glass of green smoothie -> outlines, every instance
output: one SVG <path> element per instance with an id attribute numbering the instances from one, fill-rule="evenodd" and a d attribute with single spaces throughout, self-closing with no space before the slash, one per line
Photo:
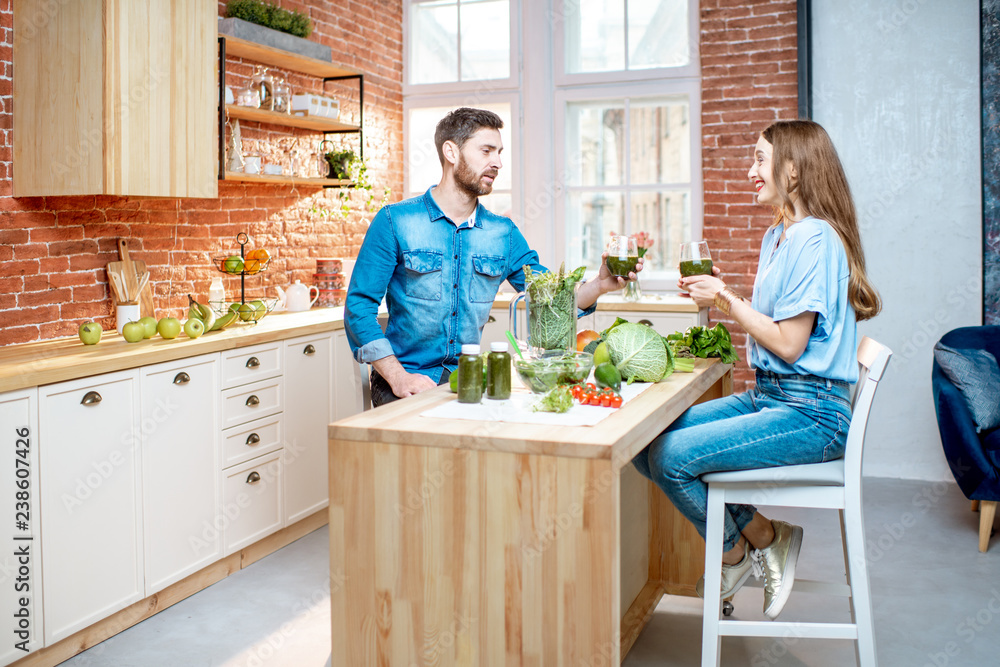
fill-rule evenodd
<path id="1" fill-rule="evenodd" d="M 712 275 L 713 263 L 707 242 L 704 240 L 680 244 L 680 261 L 679 268 L 681 276 L 685 277 L 697 275 Z"/>
<path id="2" fill-rule="evenodd" d="M 639 258 L 637 243 L 636 239 L 626 235 L 612 236 L 607 248 L 607 265 L 612 275 L 628 278 L 629 273 L 635 271 Z"/>

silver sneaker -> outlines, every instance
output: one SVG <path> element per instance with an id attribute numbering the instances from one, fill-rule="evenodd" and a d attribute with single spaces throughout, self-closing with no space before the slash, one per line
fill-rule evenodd
<path id="1" fill-rule="evenodd" d="M 801 527 L 772 519 L 775 538 L 769 546 L 760 550 L 765 578 L 764 612 L 767 617 L 773 620 L 780 614 L 790 595 L 794 582 L 796 565 L 801 545 L 803 531 Z"/>
<path id="2" fill-rule="evenodd" d="M 752 574 L 759 580 L 763 575 L 763 570 L 760 560 L 759 552 L 748 544 L 744 544 L 744 557 L 739 563 L 732 565 L 722 564 L 721 598 L 726 599 L 735 594 L 744 584 Z M 704 589 L 705 579 L 704 574 L 696 584 L 696 592 L 699 597 L 704 597 Z"/>

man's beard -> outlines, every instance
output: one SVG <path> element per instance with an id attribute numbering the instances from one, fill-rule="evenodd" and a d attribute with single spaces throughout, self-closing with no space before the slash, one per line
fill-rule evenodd
<path id="1" fill-rule="evenodd" d="M 478 197 L 488 195 L 492 192 L 493 184 L 491 183 L 486 184 L 482 183 L 482 175 L 477 175 L 468 165 L 463 156 L 459 152 L 459 158 L 455 170 L 455 180 L 459 187 L 474 197 Z M 496 172 L 488 172 L 495 179 L 497 174 Z"/>

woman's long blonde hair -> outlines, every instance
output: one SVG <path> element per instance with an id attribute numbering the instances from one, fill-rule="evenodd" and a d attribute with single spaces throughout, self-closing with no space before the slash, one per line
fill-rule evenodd
<path id="1" fill-rule="evenodd" d="M 786 210 L 796 210 L 789 193 L 796 192 L 801 207 L 808 214 L 827 221 L 837 232 L 845 248 L 850 272 L 848 287 L 848 297 L 859 321 L 875 317 L 882 308 L 879 294 L 866 275 L 865 260 L 857 222 L 857 214 L 842 164 L 827 132 L 815 122 L 806 120 L 777 121 L 762 132 L 761 136 L 772 145 L 772 171 L 778 192 L 785 205 L 776 212 L 776 224 L 783 222 Z M 789 188 L 790 178 L 780 178 L 778 174 L 788 174 L 790 165 L 795 167 L 796 177 Z"/>

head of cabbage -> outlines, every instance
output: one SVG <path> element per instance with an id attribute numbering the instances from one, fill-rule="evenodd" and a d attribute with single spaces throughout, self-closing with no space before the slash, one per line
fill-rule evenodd
<path id="1" fill-rule="evenodd" d="M 605 332 L 604 339 L 611 361 L 617 368 L 625 380 L 630 384 L 635 381 L 646 382 L 656 382 L 671 374 L 674 366 L 672 354 L 664 338 L 648 325 L 631 323 L 620 319 Z"/>

